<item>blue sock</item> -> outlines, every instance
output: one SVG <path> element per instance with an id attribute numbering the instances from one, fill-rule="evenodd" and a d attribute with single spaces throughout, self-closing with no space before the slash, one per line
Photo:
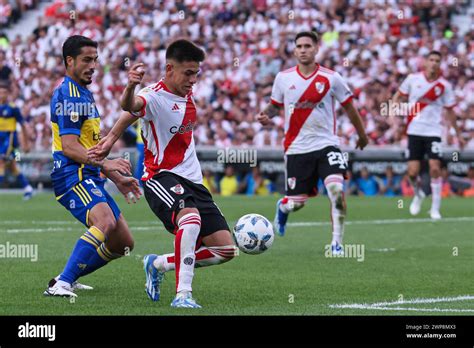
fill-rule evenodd
<path id="1" fill-rule="evenodd" d="M 77 242 L 67 263 L 59 279 L 70 284 L 77 280 L 88 267 L 93 260 L 92 255 L 97 254 L 97 250 L 105 240 L 105 236 L 99 229 L 92 225 L 80 238 Z M 91 264 L 95 266 L 95 263 Z"/>
<path id="2" fill-rule="evenodd" d="M 108 263 L 108 262 L 121 256 L 117 254 L 110 252 L 106 247 L 104 242 L 96 250 L 96 252 L 92 255 L 88 261 L 88 265 L 80 275 L 82 277 L 91 273 L 102 267 Z"/>
<path id="3" fill-rule="evenodd" d="M 17 176 L 18 180 L 22 188 L 24 188 L 29 185 L 28 181 L 27 180 L 23 174 L 21 173 Z"/>

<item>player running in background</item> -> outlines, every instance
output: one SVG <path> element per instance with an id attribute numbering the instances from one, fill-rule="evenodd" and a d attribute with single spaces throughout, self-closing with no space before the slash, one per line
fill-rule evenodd
<path id="1" fill-rule="evenodd" d="M 21 133 L 23 138 L 22 145 L 24 153 L 29 151 L 29 145 L 28 132 L 19 108 L 13 103 L 8 103 L 8 97 L 9 91 L 7 82 L 0 83 L 0 184 L 3 182 L 7 165 L 8 166 L 12 174 L 17 177 L 24 191 L 24 200 L 28 200 L 32 197 L 33 189 L 22 172 L 16 162 L 15 154 L 15 150 L 19 148 L 19 144 L 17 130 L 17 124 L 21 124 Z"/>
<path id="2" fill-rule="evenodd" d="M 190 41 L 178 40 L 168 46 L 166 53 L 166 69 L 165 76 L 162 80 L 147 87 L 134 94 L 135 87 L 141 82 L 144 72 L 141 64 L 134 65 L 129 72 L 129 81 L 122 96 L 121 103 L 123 109 L 132 113 L 124 112 L 109 134 L 90 153 L 101 158 L 106 155 L 127 127 L 139 118 L 145 147 L 145 171 L 143 176 L 145 196 L 151 209 L 163 223 L 167 230 L 175 235 L 174 246 L 174 253 L 162 255 L 147 255 L 144 259 L 147 295 L 154 301 L 158 301 L 160 296 L 160 285 L 163 280 L 165 272 L 175 270 L 176 278 L 176 298 L 171 302 L 171 307 L 201 308 L 192 297 L 192 283 L 194 275 L 194 268 L 219 264 L 229 261 L 238 253 L 226 221 L 209 192 L 202 184 L 202 171 L 196 155 L 192 129 L 196 126 L 196 109 L 192 94 L 192 87 L 196 83 L 201 63 L 205 56 L 204 52 Z"/>
<path id="3" fill-rule="evenodd" d="M 335 256 L 343 253 L 342 243 L 346 210 L 343 187 L 346 161 L 339 148 L 339 139 L 336 133 L 337 128 L 334 106 L 336 100 L 340 103 L 347 113 L 359 136 L 356 147 L 362 149 L 367 145 L 368 140 L 359 114 L 352 102 L 352 93 L 338 73 L 315 63 L 315 57 L 318 51 L 319 36 L 313 32 L 301 32 L 296 35 L 294 53 L 299 65 L 277 74 L 273 86 L 270 104 L 256 117 L 264 126 L 271 122 L 270 118 L 279 114 L 280 108 L 284 107 L 285 119 L 285 133 L 284 146 L 286 170 L 286 196 L 277 202 L 275 221 L 275 228 L 282 237 L 285 233 L 287 220 L 289 214 L 302 208 L 309 197 L 317 194 L 316 186 L 319 178 L 322 179 L 327 190 L 331 206 L 332 236 L 331 250 Z"/>
<path id="4" fill-rule="evenodd" d="M 54 167 L 51 175 L 56 200 L 68 210 L 77 219 L 87 227 L 87 231 L 79 238 L 61 275 L 51 280 L 44 294 L 51 296 L 77 296 L 73 291 L 77 289 L 91 288 L 77 283 L 77 279 L 102 267 L 110 261 L 119 257 L 132 250 L 134 242 L 126 222 L 113 198 L 104 190 L 105 180 L 100 177 L 100 170 L 113 181 L 128 203 L 140 194 L 137 179 L 123 176 L 119 173 L 131 174 L 131 164 L 124 159 L 104 160 L 99 161 L 88 157 L 87 150 L 100 141 L 100 119 L 92 93 L 86 87 L 90 84 L 97 64 L 97 43 L 84 36 L 75 35 L 68 38 L 63 45 L 63 57 L 66 68 L 66 75 L 63 81 L 55 90 L 51 102 L 51 119 L 53 139 L 53 151 Z"/>
<path id="5" fill-rule="evenodd" d="M 460 147 L 464 148 L 465 142 L 456 123 L 456 116 L 453 111 L 455 104 L 455 97 L 450 83 L 441 76 L 440 66 L 441 60 L 441 53 L 437 51 L 431 51 L 425 58 L 425 70 L 419 73 L 409 74 L 400 86 L 393 98 L 393 102 L 407 101 L 413 106 L 409 115 L 407 128 L 408 140 L 408 175 L 415 194 L 409 210 L 412 215 L 417 215 L 420 211 L 425 194 L 422 189 L 419 174 L 422 161 L 427 154 L 429 161 L 429 169 L 431 180 L 432 202 L 430 213 L 431 218 L 436 220 L 441 218 L 440 210 L 442 185 L 441 168 L 442 151 L 441 147 L 442 123 L 442 115 L 443 107 L 447 109 L 447 116 L 458 137 Z"/>

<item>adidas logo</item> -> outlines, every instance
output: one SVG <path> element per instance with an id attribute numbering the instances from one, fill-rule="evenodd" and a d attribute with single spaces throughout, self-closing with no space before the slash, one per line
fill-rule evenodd
<path id="1" fill-rule="evenodd" d="M 288 89 L 293 90 L 295 90 L 296 89 L 295 85 L 293 85 Z"/>
<path id="2" fill-rule="evenodd" d="M 180 110 L 179 106 L 175 103 L 172 109 L 172 111 L 180 111 Z"/>

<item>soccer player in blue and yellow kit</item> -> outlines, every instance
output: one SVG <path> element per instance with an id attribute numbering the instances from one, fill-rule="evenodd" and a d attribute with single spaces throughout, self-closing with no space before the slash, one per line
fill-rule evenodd
<path id="1" fill-rule="evenodd" d="M 29 144 L 26 127 L 20 110 L 14 103 L 8 103 L 9 86 L 6 81 L 0 84 L 0 184 L 3 182 L 7 165 L 8 166 L 12 174 L 17 177 L 24 191 L 24 199 L 27 200 L 32 197 L 33 189 L 29 184 L 25 176 L 21 173 L 16 161 L 15 151 L 19 146 L 17 130 L 17 124 L 21 125 L 23 140 L 23 151 L 28 152 L 29 150 Z"/>
<path id="2" fill-rule="evenodd" d="M 77 282 L 78 278 L 88 274 L 132 250 L 134 242 L 127 224 L 117 205 L 104 188 L 105 179 L 100 178 L 100 171 L 113 181 L 129 203 L 141 195 L 137 180 L 121 174 L 131 175 L 131 163 L 123 158 L 99 161 L 88 156 L 87 150 L 100 141 L 100 119 L 92 94 L 86 87 L 91 83 L 98 59 L 97 42 L 83 36 L 76 35 L 68 38 L 63 45 L 63 57 L 66 68 L 66 77 L 54 92 L 51 102 L 51 122 L 52 126 L 54 167 L 51 175 L 56 200 L 73 214 L 72 215 L 86 226 L 87 230 L 78 240 L 62 273 L 51 280 L 44 295 L 75 297 L 74 289 L 91 289 Z"/>

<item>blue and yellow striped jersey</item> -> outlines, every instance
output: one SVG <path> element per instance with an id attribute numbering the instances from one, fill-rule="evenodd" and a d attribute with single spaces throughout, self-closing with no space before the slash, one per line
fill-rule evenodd
<path id="1" fill-rule="evenodd" d="M 78 163 L 67 157 L 63 154 L 62 149 L 61 136 L 69 134 L 73 134 L 79 136 L 79 143 L 88 149 L 97 144 L 100 139 L 100 118 L 92 93 L 86 88 L 81 86 L 69 77 L 67 75 L 63 82 L 55 90 L 50 104 L 51 114 L 52 135 L 53 137 L 52 148 L 54 163 L 53 170 L 51 174 L 54 190 L 57 197 L 62 195 L 68 191 L 79 182 L 89 177 L 94 177 L 98 178 L 100 174 L 100 169 L 93 166 Z"/>
<path id="2" fill-rule="evenodd" d="M 20 109 L 16 107 L 14 103 L 8 103 L 6 104 L 0 104 L 0 132 L 7 133 L 16 132 L 17 127 L 17 123 L 23 124 L 23 118 L 21 114 Z"/>

